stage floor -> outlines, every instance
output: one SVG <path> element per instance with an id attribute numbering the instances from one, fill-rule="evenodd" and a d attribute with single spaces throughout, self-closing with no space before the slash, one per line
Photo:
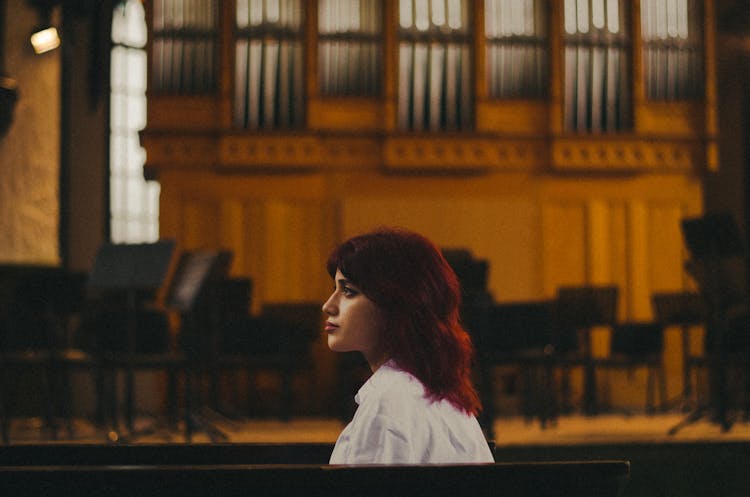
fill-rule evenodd
<path id="1" fill-rule="evenodd" d="M 543 428 L 536 422 L 529 422 L 519 417 L 505 417 L 496 419 L 494 426 L 496 435 L 495 442 L 498 447 L 527 447 L 539 445 L 550 445 L 635 444 L 694 442 L 706 443 L 717 442 L 750 442 L 750 423 L 746 420 L 736 420 L 727 431 L 706 417 L 681 427 L 676 434 L 669 435 L 670 430 L 685 420 L 685 414 L 677 412 L 651 415 L 637 414 L 633 415 L 605 414 L 594 416 L 573 415 L 560 417 L 554 424 Z M 213 415 L 204 417 L 210 425 L 224 434 L 229 442 L 262 443 L 333 443 L 345 425 L 337 419 L 297 418 L 286 422 L 274 419 L 230 419 L 220 416 Z M 15 418 L 11 425 L 11 443 L 69 442 L 84 443 L 106 442 L 112 435 L 83 419 L 75 419 L 71 438 L 62 426 L 57 440 L 51 438 L 40 418 Z M 185 441 L 184 430 L 170 430 L 146 417 L 136 420 L 135 429 L 140 433 L 126 440 L 131 443 L 180 443 Z M 207 432 L 199 430 L 193 434 L 192 443 L 212 442 Z"/>

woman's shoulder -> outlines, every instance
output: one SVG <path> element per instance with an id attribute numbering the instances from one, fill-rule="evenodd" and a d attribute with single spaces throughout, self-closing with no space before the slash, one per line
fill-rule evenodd
<path id="1" fill-rule="evenodd" d="M 419 397 L 423 396 L 426 390 L 421 381 L 415 376 L 401 368 L 395 362 L 389 362 L 382 366 L 378 372 L 382 373 L 375 378 L 378 389 L 385 393 L 393 393 Z"/>
<path id="2" fill-rule="evenodd" d="M 368 404 L 372 406 L 377 405 L 382 409 L 390 407 L 404 409 L 411 404 L 425 402 L 425 388 L 419 380 L 409 373 L 399 368 L 393 363 L 387 363 L 378 369 L 358 393 L 358 401 L 361 405 Z"/>

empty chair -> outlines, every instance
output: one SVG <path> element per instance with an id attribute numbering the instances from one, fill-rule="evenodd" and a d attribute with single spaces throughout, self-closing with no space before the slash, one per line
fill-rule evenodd
<path id="1" fill-rule="evenodd" d="M 597 383 L 594 359 L 591 348 L 591 333 L 593 328 L 601 326 L 612 327 L 615 323 L 617 313 L 618 291 L 617 286 L 577 286 L 575 287 L 559 287 L 554 308 L 556 366 L 562 369 L 562 397 L 563 408 L 567 410 L 571 408 L 569 377 L 570 367 L 583 367 L 583 413 L 588 414 L 598 413 Z"/>
<path id="2" fill-rule="evenodd" d="M 71 273 L 57 267 L 43 267 L 17 266 L 4 272 L 2 277 L 7 299 L 4 303 L 0 328 L 0 425 L 3 441 L 7 443 L 10 438 L 10 419 L 15 414 L 33 414 L 32 405 L 38 401 L 41 414 L 52 438 L 58 438 L 57 417 L 61 415 L 65 418 L 68 434 L 72 436 L 71 401 L 67 372 L 61 367 L 63 354 L 67 343 L 68 320 L 79 309 L 85 277 L 81 274 Z"/>
<path id="3" fill-rule="evenodd" d="M 650 413 L 663 409 L 666 401 L 666 381 L 662 358 L 663 346 L 663 325 L 659 322 L 627 322 L 616 324 L 613 328 L 609 357 L 595 361 L 598 368 L 615 369 L 623 369 L 631 372 L 640 367 L 646 368 L 647 377 L 645 410 Z M 655 398 L 655 388 L 658 381 L 659 403 L 657 404 Z"/>
<path id="4" fill-rule="evenodd" d="M 663 292 L 652 295 L 652 305 L 656 318 L 664 326 L 676 326 L 680 327 L 683 364 L 683 388 L 680 398 L 683 410 L 687 410 L 695 392 L 692 377 L 693 369 L 706 366 L 706 358 L 704 354 L 693 354 L 690 347 L 690 332 L 693 327 L 704 327 L 706 323 L 706 312 L 704 300 L 697 292 L 679 291 L 677 292 Z"/>
<path id="5" fill-rule="evenodd" d="M 220 348 L 215 359 L 215 366 L 218 370 L 238 372 L 244 370 L 249 378 L 257 371 L 271 371 L 279 375 L 281 379 L 279 406 L 279 417 L 283 420 L 291 419 L 293 400 L 293 379 L 298 372 L 312 369 L 311 345 L 320 335 L 322 327 L 322 315 L 319 302 L 286 302 L 265 304 L 259 316 L 245 316 L 227 324 L 222 328 L 220 336 Z"/>
<path id="6" fill-rule="evenodd" d="M 475 314 L 471 314 L 469 309 L 465 309 L 464 321 L 475 337 L 481 381 L 480 386 L 483 404 L 483 426 L 494 437 L 492 428 L 495 412 L 493 369 L 502 366 L 517 367 L 521 381 L 521 409 L 524 416 L 529 419 L 538 418 L 543 428 L 556 417 L 556 390 L 553 375 L 553 365 L 554 355 L 552 327 L 553 323 L 552 304 L 547 301 L 496 304 L 475 309 Z"/>

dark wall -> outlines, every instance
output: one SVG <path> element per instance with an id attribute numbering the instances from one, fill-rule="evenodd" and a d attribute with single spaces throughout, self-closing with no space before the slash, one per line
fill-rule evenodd
<path id="1" fill-rule="evenodd" d="M 91 266 L 97 248 L 108 236 L 108 190 L 109 134 L 108 110 L 109 104 L 109 72 L 110 30 L 113 2 L 106 0 L 99 2 L 63 2 L 63 66 L 61 87 L 63 104 L 62 115 L 61 193 L 60 250 L 63 263 L 67 268 L 77 271 L 87 271 Z"/>
<path id="2" fill-rule="evenodd" d="M 750 5 L 744 0 L 718 0 L 716 4 L 717 34 L 716 70 L 720 158 L 718 171 L 706 173 L 704 180 L 704 202 L 706 212 L 728 211 L 733 214 L 748 252 L 750 248 L 749 240 L 750 230 L 750 177 L 748 170 L 750 155 L 750 72 Z M 746 269 L 750 281 L 750 264 Z"/>

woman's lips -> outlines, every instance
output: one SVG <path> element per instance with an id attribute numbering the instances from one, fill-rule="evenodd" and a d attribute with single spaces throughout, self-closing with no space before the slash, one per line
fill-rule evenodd
<path id="1" fill-rule="evenodd" d="M 329 333 L 335 331 L 338 327 L 339 326 L 330 322 L 326 322 L 325 325 L 325 331 Z"/>

